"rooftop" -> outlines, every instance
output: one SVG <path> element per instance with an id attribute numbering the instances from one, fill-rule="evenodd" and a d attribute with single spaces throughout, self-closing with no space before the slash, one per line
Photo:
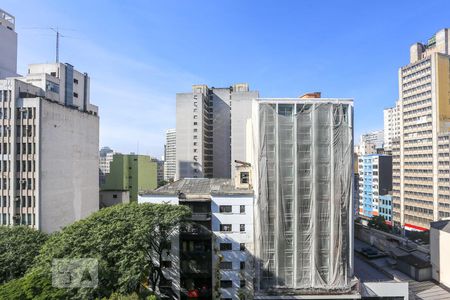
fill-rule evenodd
<path id="1" fill-rule="evenodd" d="M 450 220 L 439 220 L 441 221 L 431 222 L 430 224 L 431 228 L 432 228 L 444 231 L 445 232 L 450 233 Z"/>
<path id="2" fill-rule="evenodd" d="M 208 195 L 212 194 L 217 195 L 224 194 L 245 195 L 249 195 L 253 194 L 253 190 L 239 189 L 235 188 L 233 180 L 229 179 L 223 179 L 193 178 L 185 178 L 168 184 L 157 189 L 153 191 L 144 192 L 141 194 L 148 195 L 177 195 L 181 193 L 188 195 L 190 194 L 199 195 Z"/>

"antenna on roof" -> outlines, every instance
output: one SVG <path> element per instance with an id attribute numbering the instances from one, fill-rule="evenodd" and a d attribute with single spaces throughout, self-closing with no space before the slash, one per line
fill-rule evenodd
<path id="1" fill-rule="evenodd" d="M 61 31 L 61 28 L 57 27 L 56 28 L 52 27 L 32 27 L 30 28 L 22 28 L 24 29 L 43 30 L 51 30 L 55 32 L 56 34 L 55 53 L 55 59 L 57 64 L 59 61 L 60 39 L 60 38 L 64 37 L 65 38 L 74 38 L 72 37 L 61 34 L 60 29 Z M 70 29 L 63 29 L 65 31 L 74 31 L 76 30 Z"/>

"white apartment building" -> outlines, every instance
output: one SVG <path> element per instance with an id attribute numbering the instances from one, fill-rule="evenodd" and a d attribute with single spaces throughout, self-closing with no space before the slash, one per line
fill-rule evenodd
<path id="1" fill-rule="evenodd" d="M 176 130 L 174 129 L 168 129 L 166 132 L 166 141 L 164 155 L 164 180 L 169 181 L 170 181 L 174 180 L 176 173 Z"/>
<path id="2" fill-rule="evenodd" d="M 55 63 L 47 64 L 30 65 L 26 77 L 10 77 L 0 81 L 0 166 L 1 174 L 0 225 L 26 225 L 47 232 L 53 232 L 78 220 L 87 216 L 98 209 L 99 198 L 98 189 L 98 157 L 99 127 L 98 108 L 89 102 L 89 77 L 75 70 L 70 64 Z"/>
<path id="3" fill-rule="evenodd" d="M 154 191 L 139 195 L 138 203 L 163 203 L 189 206 L 192 211 L 191 224 L 172 239 L 172 247 L 168 256 L 164 258 L 172 263 L 164 263 L 167 267 L 162 271 L 176 297 L 187 296 L 194 293 L 205 299 L 217 298 L 239 300 L 242 295 L 253 296 L 253 279 L 254 273 L 253 250 L 253 193 L 249 179 L 250 171 L 244 170 L 243 180 L 236 183 L 229 179 L 216 179 L 192 178 L 179 180 L 164 186 Z M 216 292 L 220 291 L 220 298 Z"/>
<path id="4" fill-rule="evenodd" d="M 330 294 L 330 290 L 340 291 L 348 298 L 352 298 L 350 281 L 353 273 L 353 205 L 352 199 L 353 171 L 352 159 L 353 151 L 353 101 L 349 99 L 334 99 L 322 98 L 318 92 L 315 97 L 256 99 L 253 103 L 253 128 L 249 135 L 253 137 L 253 184 L 255 191 L 255 242 L 256 276 L 255 299 L 280 299 L 281 295 L 299 295 L 303 298 L 327 298 Z"/>
<path id="5" fill-rule="evenodd" d="M 15 18 L 11 15 L 4 11 L 0 9 L 0 79 L 12 76 L 17 76 L 17 34 L 15 31 Z"/>
<path id="6" fill-rule="evenodd" d="M 410 47 L 410 63 L 399 70 L 399 91 L 400 131 L 399 138 L 393 140 L 393 218 L 395 225 L 412 230 L 428 230 L 431 222 L 450 216 L 450 172 L 449 159 L 450 147 L 449 143 L 450 127 L 450 34 L 449 29 L 442 29 L 429 39 L 426 44 L 416 43 Z"/>
<path id="7" fill-rule="evenodd" d="M 113 160 L 114 152 L 115 151 L 108 147 L 102 147 L 99 152 L 99 175 L 100 185 L 104 184 L 106 180 L 106 176 L 110 173 L 110 165 Z"/>
<path id="8" fill-rule="evenodd" d="M 176 178 L 231 178 L 234 171 L 235 160 L 245 161 L 246 155 L 246 128 L 247 120 L 251 118 L 251 100 L 258 97 L 258 92 L 249 90 L 248 84 L 243 83 L 224 88 L 210 88 L 205 85 L 193 85 L 191 93 L 177 93 L 176 98 Z"/>
<path id="9" fill-rule="evenodd" d="M 390 108 L 384 109 L 383 113 L 384 115 L 384 149 L 391 152 L 392 148 L 393 139 L 398 138 L 400 133 L 400 119 L 401 115 L 398 100 L 395 106 Z"/>

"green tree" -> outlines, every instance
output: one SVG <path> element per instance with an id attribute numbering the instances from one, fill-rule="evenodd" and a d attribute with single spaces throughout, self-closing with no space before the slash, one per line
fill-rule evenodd
<path id="1" fill-rule="evenodd" d="M 22 277 L 30 266 L 31 266 L 41 247 L 47 239 L 47 235 L 41 232 L 25 226 L 16 226 L 12 227 L 0 226 L 0 284 L 16 278 Z"/>
<path id="2" fill-rule="evenodd" d="M 155 239 L 165 237 L 160 234 L 161 230 L 172 233 L 172 227 L 176 228 L 190 213 L 188 207 L 162 204 L 145 204 L 129 203 L 103 209 L 65 228 L 60 232 L 52 235 L 44 245 L 32 268 L 27 272 L 23 278 L 0 287 L 0 299 L 5 296 L 9 299 L 94 299 L 106 297 L 110 297 L 113 292 L 123 295 L 142 292 L 144 284 L 148 284 L 148 280 L 155 271 L 153 265 L 157 264 L 149 258 L 158 257 L 154 249 Z M 94 288 L 66 288 L 60 289 L 52 286 L 52 261 L 59 258 L 93 258 L 98 260 L 98 286 Z M 162 240 L 155 243 L 167 246 L 167 242 Z M 11 293 L 21 297 L 10 297 Z"/>
<path id="3" fill-rule="evenodd" d="M 370 227 L 387 232 L 389 231 L 389 228 L 385 221 L 384 217 L 382 216 L 374 216 L 369 220 L 368 224 L 369 226 Z"/>

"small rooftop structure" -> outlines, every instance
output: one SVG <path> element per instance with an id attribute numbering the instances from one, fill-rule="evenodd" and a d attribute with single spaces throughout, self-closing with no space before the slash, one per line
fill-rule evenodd
<path id="1" fill-rule="evenodd" d="M 313 92 L 309 93 L 306 93 L 299 97 L 299 98 L 304 99 L 317 98 L 321 98 L 321 92 Z"/>
<path id="2" fill-rule="evenodd" d="M 450 233 L 450 220 L 442 220 L 438 221 L 432 222 L 430 224 L 431 228 L 438 229 L 436 230 L 441 230 L 445 232 Z"/>
<path id="3" fill-rule="evenodd" d="M 157 189 L 153 191 L 147 191 L 140 193 L 146 195 L 178 195 L 182 194 L 187 195 L 207 195 L 234 194 L 238 195 L 240 194 L 244 195 L 253 194 L 253 190 L 249 189 L 239 189 L 234 186 L 234 181 L 230 179 L 220 179 L 212 178 L 214 179 L 204 178 L 185 178 L 168 184 Z"/>

